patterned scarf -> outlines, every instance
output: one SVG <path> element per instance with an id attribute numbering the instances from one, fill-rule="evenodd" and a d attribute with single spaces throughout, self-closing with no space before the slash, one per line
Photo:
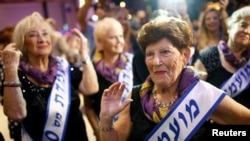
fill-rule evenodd
<path id="1" fill-rule="evenodd" d="M 245 51 L 242 53 L 243 58 L 242 56 L 242 59 L 238 60 L 236 58 L 233 53 L 225 42 L 226 41 L 221 40 L 219 43 L 219 45 L 218 45 L 222 52 L 227 62 L 231 64 L 233 66 L 237 68 L 237 69 L 241 67 L 246 63 L 250 56 L 250 48 L 249 48 Z"/>
<path id="2" fill-rule="evenodd" d="M 31 66 L 27 64 L 28 63 L 23 60 L 20 60 L 20 62 L 19 66 L 22 71 L 29 76 L 33 78 L 38 82 L 44 84 L 53 84 L 54 81 L 56 77 L 57 71 L 57 66 L 56 59 L 51 56 L 49 58 L 49 67 L 48 67 L 49 69 L 45 72 L 41 72 L 40 70 L 32 68 Z"/>
<path id="3" fill-rule="evenodd" d="M 127 60 L 126 56 L 123 54 L 121 54 L 117 61 L 116 60 L 115 67 L 113 68 L 106 66 L 105 65 L 103 59 L 103 51 L 98 51 L 100 52 L 95 53 L 93 57 L 93 62 L 95 66 L 97 72 L 101 75 L 107 80 L 111 82 L 115 82 L 118 81 L 118 76 L 121 70 L 125 67 Z"/>
<path id="4" fill-rule="evenodd" d="M 156 122 L 154 123 L 159 123 L 166 115 L 168 112 L 168 110 L 157 107 L 154 100 L 152 91 L 154 86 L 154 84 L 152 80 L 149 76 L 143 84 L 141 90 L 140 89 L 140 94 L 142 106 L 144 113 L 150 120 Z M 190 86 L 197 80 L 205 75 L 205 73 L 194 69 L 194 67 L 190 66 L 189 66 L 185 68 L 184 67 L 178 88 L 178 95 L 180 96 L 184 94 L 184 93 L 187 89 Z"/>

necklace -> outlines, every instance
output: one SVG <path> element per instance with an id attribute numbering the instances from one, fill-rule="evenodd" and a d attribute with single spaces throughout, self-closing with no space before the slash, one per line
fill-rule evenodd
<path id="1" fill-rule="evenodd" d="M 157 97 L 155 92 L 153 92 L 153 96 L 155 103 L 156 106 L 160 108 L 162 108 L 168 110 L 173 104 L 176 100 L 177 100 L 178 96 L 175 96 L 169 103 L 165 103 L 160 101 L 159 100 Z"/>

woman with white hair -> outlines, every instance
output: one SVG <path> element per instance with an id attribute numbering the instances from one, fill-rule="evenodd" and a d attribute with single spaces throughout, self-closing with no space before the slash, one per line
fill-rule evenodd
<path id="1" fill-rule="evenodd" d="M 68 62 L 65 58 L 52 56 L 52 46 L 51 31 L 48 24 L 38 12 L 34 12 L 17 23 L 13 35 L 13 42 L 6 46 L 1 53 L 3 64 L 4 80 L 1 87 L 3 91 L 3 101 L 4 112 L 7 117 L 12 120 L 21 122 L 22 128 L 22 133 L 20 133 L 23 141 L 39 140 L 78 141 L 88 140 L 86 130 L 81 111 L 79 109 L 80 102 L 79 93 L 90 95 L 98 91 L 98 86 L 96 74 L 93 66 L 90 61 L 86 38 L 75 28 L 71 32 L 81 39 L 81 47 L 79 50 L 79 54 L 81 58 L 83 71 Z"/>

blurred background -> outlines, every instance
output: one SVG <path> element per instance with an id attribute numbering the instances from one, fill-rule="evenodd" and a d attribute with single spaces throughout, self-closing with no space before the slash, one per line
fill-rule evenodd
<path id="1" fill-rule="evenodd" d="M 78 26 L 77 23 L 77 13 L 80 7 L 84 5 L 88 0 L 0 0 L 0 30 L 7 25 L 15 25 L 20 19 L 34 11 L 38 11 L 46 18 L 50 17 L 56 19 L 56 25 L 58 30 L 62 31 L 70 29 L 70 28 Z M 131 15 L 135 14 L 139 10 L 144 10 L 146 13 L 146 15 L 150 15 L 151 12 L 155 10 L 160 8 L 162 9 L 166 8 L 169 3 L 179 0 L 98 0 L 91 0 L 93 5 L 98 2 L 106 6 L 118 5 L 122 7 L 126 7 L 130 11 Z M 204 3 L 211 2 L 215 2 L 219 0 L 186 0 L 187 8 L 190 19 L 194 20 L 198 18 L 199 11 L 203 8 Z M 237 0 L 240 2 L 249 2 L 249 0 Z M 88 12 L 88 16 L 91 17 L 94 13 Z M 234 0 L 230 0 L 232 4 Z M 230 9 L 230 4 L 227 8 Z"/>
<path id="2" fill-rule="evenodd" d="M 168 14 L 176 15 L 176 14 L 188 22 L 189 20 L 194 31 L 194 41 L 193 45 L 195 48 L 198 44 L 198 37 L 200 37 L 198 30 L 201 26 L 202 20 L 198 21 L 203 10 L 209 7 L 213 7 L 220 11 L 224 8 L 220 7 L 219 0 L 0 0 L 0 50 L 2 49 L 1 44 L 10 42 L 13 29 L 18 21 L 35 11 L 41 13 L 48 22 L 50 22 L 57 31 L 64 33 L 75 27 L 81 29 L 82 33 L 88 35 L 88 25 L 94 26 L 97 20 L 104 18 L 106 12 L 117 18 L 124 25 L 130 21 L 131 30 L 126 31 L 131 31 L 131 35 L 136 37 L 137 33 L 141 26 L 152 18 L 154 12 L 160 9 L 168 11 Z M 6 141 L 11 141 L 8 128 L 8 121 L 2 110 L 2 106 L 0 103 L 0 131 L 5 137 Z M 226 7 L 226 13 L 230 16 L 232 12 L 239 8 L 250 4 L 250 0 L 229 0 L 229 3 Z M 92 129 L 85 115 L 84 116 L 87 126 L 88 136 L 90 141 L 94 141 L 95 137 Z M 116 11 L 115 6 L 123 7 L 127 9 L 123 14 Z M 90 41 L 90 47 L 92 47 L 92 36 L 89 35 L 88 41 Z M 125 17 L 121 18 L 125 12 Z M 227 0 L 220 0 L 225 2 Z M 115 13 L 115 15 L 111 14 Z"/>

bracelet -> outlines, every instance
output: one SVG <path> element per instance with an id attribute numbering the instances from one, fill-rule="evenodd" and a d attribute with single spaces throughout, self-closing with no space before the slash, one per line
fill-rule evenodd
<path id="1" fill-rule="evenodd" d="M 87 57 L 82 61 L 80 62 L 83 64 L 88 64 L 92 61 L 91 60 L 89 56 Z"/>
<path id="2" fill-rule="evenodd" d="M 103 127 L 99 121 L 99 127 L 101 131 L 105 131 L 104 132 L 113 130 L 114 125 L 112 123 L 112 126 L 108 127 Z"/>
<path id="3" fill-rule="evenodd" d="M 12 82 L 14 81 L 8 82 L 4 81 L 3 84 L 3 86 L 8 87 L 20 87 L 21 85 L 21 83 L 19 82 Z"/>

